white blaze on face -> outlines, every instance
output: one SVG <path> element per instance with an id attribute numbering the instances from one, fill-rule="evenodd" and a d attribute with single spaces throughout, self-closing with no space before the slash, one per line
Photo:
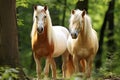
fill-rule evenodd
<path id="1" fill-rule="evenodd" d="M 38 17 L 38 28 L 44 28 L 44 18 L 43 20 L 44 14 L 42 13 L 43 12 L 39 13 L 37 17 Z"/>

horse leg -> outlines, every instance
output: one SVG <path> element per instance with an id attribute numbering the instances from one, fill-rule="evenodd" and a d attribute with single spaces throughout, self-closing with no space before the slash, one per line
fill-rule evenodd
<path id="1" fill-rule="evenodd" d="M 36 63 L 36 69 L 38 80 L 40 79 L 41 75 L 41 65 L 39 57 L 34 53 L 33 52 L 34 59 Z"/>
<path id="2" fill-rule="evenodd" d="M 50 58 L 51 64 L 52 76 L 53 79 L 56 79 L 56 64 L 53 58 L 52 57 Z"/>
<path id="3" fill-rule="evenodd" d="M 82 69 L 81 71 L 84 73 L 85 71 L 86 64 L 85 66 L 86 60 L 85 59 L 81 59 L 80 62 Z"/>
<path id="4" fill-rule="evenodd" d="M 63 53 L 62 58 L 62 62 L 63 60 L 62 66 L 62 70 L 63 78 L 67 77 L 66 76 L 66 68 L 67 64 L 66 64 L 68 60 L 69 54 L 67 50 Z"/>
<path id="5" fill-rule="evenodd" d="M 73 57 L 73 62 L 75 70 L 75 73 L 78 73 L 79 71 L 79 63 L 77 55 L 74 54 Z"/>
<path id="6" fill-rule="evenodd" d="M 66 55 L 67 61 L 63 61 L 64 64 L 62 65 L 64 66 L 63 69 L 64 73 L 62 74 L 65 76 L 62 76 L 69 79 L 71 76 L 75 71 L 73 62 L 73 58 L 72 55 L 69 54 L 67 57 Z"/>
<path id="7" fill-rule="evenodd" d="M 87 67 L 86 72 L 86 77 L 89 78 L 90 78 L 91 74 L 92 66 L 93 61 L 93 57 L 91 57 L 87 59 L 87 64 L 86 69 Z"/>
<path id="8" fill-rule="evenodd" d="M 47 56 L 46 61 L 44 71 L 46 77 L 48 77 L 49 72 L 49 68 L 50 62 L 49 58 Z"/>

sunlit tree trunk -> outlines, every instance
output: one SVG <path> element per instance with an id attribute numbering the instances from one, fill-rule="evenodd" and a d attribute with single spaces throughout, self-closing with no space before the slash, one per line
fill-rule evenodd
<path id="1" fill-rule="evenodd" d="M 16 1 L 14 0 L 0 0 L 0 66 L 7 66 L 15 68 L 17 67 L 20 68 L 19 60 L 18 49 L 18 34 L 16 24 Z M 20 69 L 20 73 L 22 76 L 21 72 L 22 74 L 22 70 Z M 23 75 L 22 77 L 19 78 L 23 79 Z"/>

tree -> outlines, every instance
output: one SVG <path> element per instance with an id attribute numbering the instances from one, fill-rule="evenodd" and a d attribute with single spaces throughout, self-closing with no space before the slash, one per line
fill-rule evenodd
<path id="1" fill-rule="evenodd" d="M 99 45 L 99 49 L 97 55 L 95 66 L 97 70 L 98 69 L 101 67 L 102 63 L 102 55 L 103 49 L 102 48 L 104 36 L 104 33 L 107 26 L 107 21 L 108 23 L 108 39 L 109 39 L 107 43 L 107 45 L 109 49 L 108 48 L 109 53 L 107 57 L 109 59 L 111 59 L 114 51 L 112 50 L 115 50 L 115 45 L 113 37 L 114 35 L 114 8 L 115 0 L 111 0 L 109 3 L 109 6 L 104 18 L 104 21 L 102 27 L 100 31 L 100 36 Z"/>
<path id="2" fill-rule="evenodd" d="M 62 22 L 62 26 L 66 25 L 63 23 L 65 23 L 66 11 L 67 4 L 67 0 L 64 0 L 64 6 L 63 15 Z"/>
<path id="3" fill-rule="evenodd" d="M 76 4 L 75 9 L 80 9 L 81 10 L 85 9 L 87 13 L 88 11 L 88 0 L 78 0 L 78 2 Z"/>
<path id="4" fill-rule="evenodd" d="M 6 65 L 10 67 L 15 68 L 17 67 L 21 69 L 19 69 L 19 75 L 20 73 L 19 77 L 22 79 L 24 79 L 23 77 L 24 73 L 23 73 L 21 68 L 20 67 L 19 57 L 18 52 L 18 34 L 16 24 L 16 1 L 14 0 L 0 0 L 0 66 L 6 66 Z"/>

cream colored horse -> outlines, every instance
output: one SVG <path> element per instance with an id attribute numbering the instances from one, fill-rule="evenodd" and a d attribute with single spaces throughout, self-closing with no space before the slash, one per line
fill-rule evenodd
<path id="1" fill-rule="evenodd" d="M 47 6 L 34 6 L 34 11 L 33 20 L 34 20 L 32 29 L 31 34 L 31 39 L 32 49 L 34 53 L 33 52 L 35 63 L 36 61 L 36 70 L 38 78 L 39 79 L 40 79 L 41 69 L 41 64 L 40 59 L 43 57 L 47 58 L 46 59 L 46 64 L 44 70 L 46 76 L 48 76 L 49 71 L 49 67 L 51 67 L 52 71 L 52 76 L 55 80 L 56 76 L 56 64 L 54 60 L 54 57 L 59 57 L 57 56 L 63 55 L 63 73 L 64 73 L 65 67 L 64 65 L 67 63 L 65 63 L 66 57 L 65 58 L 67 51 L 67 41 L 69 34 L 68 30 L 64 27 L 60 26 L 52 26 L 52 24 L 51 20 Z"/>
<path id="2" fill-rule="evenodd" d="M 79 70 L 80 68 L 80 63 L 82 68 L 83 73 L 85 70 L 86 76 L 86 77 L 90 77 L 91 73 L 91 72 L 93 61 L 98 49 L 98 40 L 96 32 L 92 27 L 91 21 L 90 17 L 86 14 L 85 10 L 82 11 L 77 9 L 78 10 L 72 10 L 71 14 L 69 27 L 70 31 L 70 34 L 67 42 L 67 46 L 70 53 L 73 57 L 73 62 L 76 74 L 77 73 L 81 70 Z"/>

